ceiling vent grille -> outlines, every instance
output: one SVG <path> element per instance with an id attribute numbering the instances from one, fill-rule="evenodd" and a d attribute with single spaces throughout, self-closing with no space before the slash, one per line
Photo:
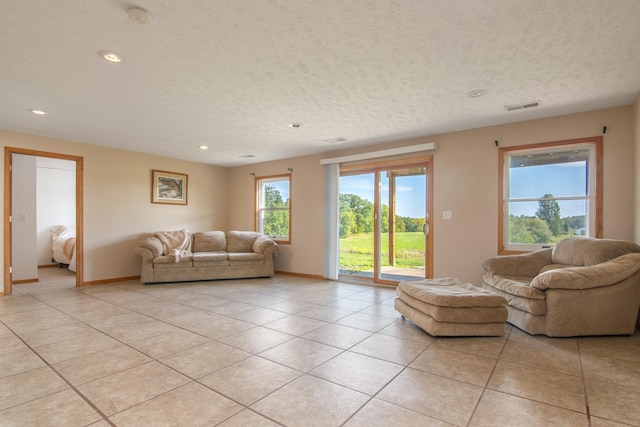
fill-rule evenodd
<path id="1" fill-rule="evenodd" d="M 347 141 L 347 139 L 343 137 L 338 137 L 336 138 L 322 140 L 325 142 L 328 143 L 336 143 L 343 142 Z"/>
<path id="2" fill-rule="evenodd" d="M 539 107 L 542 103 L 539 101 L 530 101 L 532 102 L 528 102 L 520 104 L 514 104 L 503 107 L 508 111 L 513 111 L 531 108 Z"/>

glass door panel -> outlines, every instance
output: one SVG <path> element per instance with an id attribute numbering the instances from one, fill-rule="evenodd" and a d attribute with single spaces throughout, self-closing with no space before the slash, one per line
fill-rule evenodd
<path id="1" fill-rule="evenodd" d="M 340 178 L 339 223 L 340 240 L 339 257 L 339 273 L 343 275 L 374 279 L 374 201 L 375 195 L 374 172 L 342 176 Z"/>
<path id="2" fill-rule="evenodd" d="M 426 168 L 421 166 L 395 169 L 382 169 L 377 171 L 379 178 L 379 200 L 380 212 L 377 230 L 379 234 L 379 247 L 377 253 L 378 266 L 376 279 L 384 282 L 389 281 L 420 280 L 426 277 L 425 269 L 426 257 L 426 240 L 428 231 L 427 218 L 427 181 Z"/>

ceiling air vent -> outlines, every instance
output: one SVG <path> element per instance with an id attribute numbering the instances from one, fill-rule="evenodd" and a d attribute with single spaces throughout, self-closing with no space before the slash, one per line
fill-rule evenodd
<path id="1" fill-rule="evenodd" d="M 338 138 L 327 139 L 323 140 L 324 142 L 329 143 L 334 143 L 345 142 L 347 139 L 343 137 L 336 137 Z"/>
<path id="2" fill-rule="evenodd" d="M 508 111 L 513 111 L 531 108 L 538 107 L 541 105 L 540 101 L 530 101 L 532 102 L 528 102 L 520 104 L 514 104 L 503 107 Z"/>

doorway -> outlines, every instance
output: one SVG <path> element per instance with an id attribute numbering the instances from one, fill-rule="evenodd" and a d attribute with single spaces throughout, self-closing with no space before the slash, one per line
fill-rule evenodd
<path id="1" fill-rule="evenodd" d="M 75 281 L 75 286 L 81 286 L 83 282 L 83 164 L 83 158 L 76 156 L 10 147 L 5 147 L 4 200 L 4 295 L 10 295 L 12 291 L 13 280 L 12 275 L 12 267 L 15 261 L 12 254 L 14 245 L 12 227 L 12 222 L 17 218 L 12 218 L 13 198 L 13 181 L 12 166 L 14 159 L 14 155 L 32 156 L 72 161 L 75 162 L 75 224 L 76 230 L 75 259 L 76 266 Z"/>
<path id="2" fill-rule="evenodd" d="M 406 280 L 421 280 L 432 276 L 432 242 L 430 228 L 432 189 L 432 176 L 431 157 L 422 160 L 414 159 L 400 163 L 392 162 L 346 167 L 341 167 L 340 182 L 340 249 L 339 253 L 340 275 L 344 278 L 367 280 L 383 284 L 394 284 Z"/>

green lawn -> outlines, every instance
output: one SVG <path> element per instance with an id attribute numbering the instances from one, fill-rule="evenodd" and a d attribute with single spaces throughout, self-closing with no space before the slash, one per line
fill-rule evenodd
<path id="1" fill-rule="evenodd" d="M 373 269 L 374 237 L 373 233 L 368 233 L 351 236 L 340 240 L 340 271 L 358 272 Z M 421 232 L 398 232 L 396 235 L 396 267 L 405 268 L 424 266 L 424 234 Z M 388 233 L 383 233 L 382 236 L 381 248 L 382 246 L 382 261 L 383 265 L 388 265 Z"/>

